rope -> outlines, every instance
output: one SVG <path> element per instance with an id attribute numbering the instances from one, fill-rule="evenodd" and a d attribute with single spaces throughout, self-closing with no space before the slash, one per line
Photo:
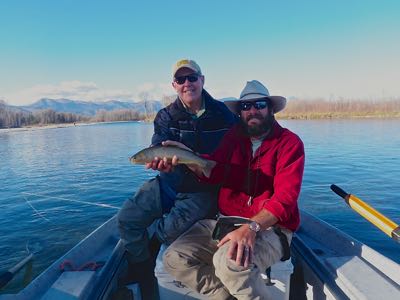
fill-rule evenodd
<path id="1" fill-rule="evenodd" d="M 95 261 L 87 262 L 78 267 L 74 266 L 73 262 L 69 260 L 65 260 L 65 261 L 61 263 L 59 267 L 61 271 L 82 271 L 86 270 L 95 271 L 105 265 L 105 263 L 104 261 L 100 261 L 94 262 Z"/>

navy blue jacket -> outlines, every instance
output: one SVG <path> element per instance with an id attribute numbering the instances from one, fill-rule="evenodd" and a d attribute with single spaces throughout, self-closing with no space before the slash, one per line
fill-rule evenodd
<path id="1" fill-rule="evenodd" d="M 211 154 L 218 146 L 223 136 L 238 119 L 223 103 L 214 99 L 203 89 L 203 95 L 205 102 L 205 111 L 199 118 L 188 112 L 187 112 L 179 98 L 169 105 L 158 112 L 154 121 L 154 133 L 152 139 L 152 145 L 156 145 L 166 140 L 172 140 L 181 142 L 196 152 L 202 154 Z M 187 167 L 183 165 L 178 165 L 173 172 L 160 174 L 161 180 L 166 183 L 177 192 L 199 192 L 213 189 L 209 184 L 201 183 Z"/>

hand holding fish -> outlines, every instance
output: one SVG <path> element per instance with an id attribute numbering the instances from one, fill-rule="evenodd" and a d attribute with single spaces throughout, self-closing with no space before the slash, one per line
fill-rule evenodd
<path id="1" fill-rule="evenodd" d="M 152 169 L 156 171 L 165 172 L 170 172 L 177 163 L 178 159 L 176 156 L 173 156 L 171 160 L 172 161 L 168 161 L 168 158 L 164 157 L 165 158 L 154 157 L 154 159 L 150 162 L 146 162 L 145 164 L 145 168 L 148 169 Z"/>
<path id="2" fill-rule="evenodd" d="M 185 164 L 200 177 L 204 173 L 205 176 L 209 177 L 213 168 L 216 164 L 216 162 L 202 158 L 195 154 L 193 151 L 183 144 L 175 141 L 164 141 L 161 146 L 153 146 L 142 150 L 130 157 L 130 161 L 135 164 L 145 164 L 146 168 L 150 168 L 157 171 L 168 172 L 172 170 L 172 168 L 178 164 Z"/>
<path id="3" fill-rule="evenodd" d="M 175 155 L 171 157 L 173 158 L 163 157 L 154 157 L 153 161 L 145 163 L 146 170 L 151 168 L 151 169 L 162 172 L 170 172 L 173 168 L 175 166 L 180 162 L 178 162 L 179 158 Z M 174 141 L 168 140 L 162 142 L 162 146 L 172 146 L 180 148 L 189 151 L 193 152 L 191 149 L 182 143 Z"/>

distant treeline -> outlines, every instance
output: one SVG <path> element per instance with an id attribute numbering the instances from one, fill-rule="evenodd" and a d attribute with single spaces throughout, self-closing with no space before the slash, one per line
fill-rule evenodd
<path id="1" fill-rule="evenodd" d="M 312 119 L 335 118 L 370 117 L 384 118 L 387 117 L 400 117 L 400 99 L 393 99 L 373 101 L 359 100 L 343 100 L 329 101 L 321 99 L 311 100 L 292 99 L 288 101 L 287 107 L 282 112 L 278 113 L 277 117 L 283 119 Z M 14 128 L 26 126 L 86 122 L 102 122 L 125 121 L 151 120 L 155 117 L 154 113 L 148 114 L 141 114 L 135 110 L 127 109 L 110 111 L 102 110 L 97 111 L 96 115 L 91 117 L 72 113 L 57 112 L 50 109 L 32 112 L 19 110 L 9 107 L 5 103 L 0 101 L 0 128 Z"/>
<path id="2" fill-rule="evenodd" d="M 90 121 L 95 122 L 103 122 L 122 121 L 132 121 L 143 120 L 145 119 L 145 115 L 141 114 L 138 112 L 134 110 L 122 109 L 118 110 L 109 111 L 103 110 L 99 110 L 94 117 L 90 118 Z"/>
<path id="3" fill-rule="evenodd" d="M 396 117 L 400 117 L 400 98 L 394 99 L 370 100 L 341 100 L 329 101 L 321 99 L 311 100 L 305 100 L 297 99 L 289 100 L 286 107 L 282 112 L 278 113 L 278 118 L 293 119 L 312 119 L 335 118 L 346 118 L 369 117 L 383 118 Z"/>
<path id="4" fill-rule="evenodd" d="M 13 128 L 40 125 L 73 123 L 86 122 L 100 122 L 123 121 L 131 121 L 144 120 L 150 116 L 143 115 L 134 110 L 118 110 L 110 111 L 100 110 L 92 117 L 71 113 L 57 112 L 53 110 L 49 109 L 32 112 L 17 110 L 9 107 L 3 103 L 0 102 L 0 128 Z"/>

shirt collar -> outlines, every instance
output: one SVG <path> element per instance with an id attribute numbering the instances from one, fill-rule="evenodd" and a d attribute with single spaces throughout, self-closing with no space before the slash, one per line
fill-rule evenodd
<path id="1" fill-rule="evenodd" d="M 196 113 L 195 114 L 193 113 L 188 110 L 188 106 L 178 97 L 186 111 L 194 117 L 196 118 L 200 117 L 204 113 L 206 109 L 205 108 L 205 101 L 204 96 L 202 93 L 201 100 L 201 105 L 200 110 Z"/>

